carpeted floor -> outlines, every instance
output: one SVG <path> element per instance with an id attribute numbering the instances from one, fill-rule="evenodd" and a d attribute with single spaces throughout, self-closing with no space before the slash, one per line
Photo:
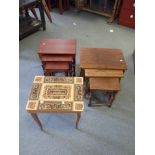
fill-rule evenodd
<path id="1" fill-rule="evenodd" d="M 46 31 L 39 31 L 27 37 L 19 42 L 20 49 L 19 53 L 20 65 L 20 103 L 19 108 L 20 118 L 20 155 L 134 155 L 135 151 L 135 107 L 134 100 L 135 102 L 134 75 L 134 68 L 132 58 L 132 54 L 134 47 L 134 30 L 132 29 L 121 26 L 116 23 L 110 24 L 110 25 L 106 23 L 106 18 L 86 12 L 77 13 L 73 10 L 70 10 L 61 15 L 55 11 L 52 13 L 53 23 L 49 23 L 48 19 L 46 19 L 46 23 L 47 27 Z M 124 51 L 124 54 L 128 68 L 123 79 L 121 81 L 121 90 L 117 95 L 115 100 L 111 108 L 103 107 L 99 107 L 91 108 L 87 106 L 88 102 L 85 98 L 85 109 L 82 115 L 79 125 L 79 130 L 74 129 L 76 117 L 74 114 L 38 114 L 41 120 L 45 130 L 44 132 L 40 131 L 40 130 L 34 121 L 25 110 L 26 103 L 30 92 L 32 81 L 35 75 L 43 75 L 41 64 L 37 52 L 38 45 L 41 38 L 75 38 L 77 41 L 77 54 L 76 58 L 77 62 L 77 74 L 79 74 L 79 50 L 81 47 L 120 48 Z M 113 32 L 109 32 L 112 28 Z"/>

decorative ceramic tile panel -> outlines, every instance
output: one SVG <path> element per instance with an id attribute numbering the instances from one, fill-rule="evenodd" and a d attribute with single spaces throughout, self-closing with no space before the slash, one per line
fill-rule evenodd
<path id="1" fill-rule="evenodd" d="M 43 110 L 48 112 L 49 110 L 49 113 L 52 109 L 52 111 L 56 110 L 55 111 L 61 110 L 60 111 L 68 110 L 72 110 L 73 108 L 73 102 L 67 102 L 55 101 L 57 102 L 49 101 L 43 101 L 39 103 L 38 107 L 38 111 L 42 111 Z"/>
<path id="2" fill-rule="evenodd" d="M 71 84 L 62 84 L 52 83 L 46 84 L 45 82 L 42 86 L 40 97 L 41 100 L 46 100 L 61 101 L 72 101 L 73 99 L 73 86 L 75 85 Z"/>
<path id="3" fill-rule="evenodd" d="M 42 76 L 36 76 L 34 79 L 33 83 L 43 83 L 44 81 L 44 77 Z"/>
<path id="4" fill-rule="evenodd" d="M 32 112 L 79 112 L 84 110 L 83 99 L 83 78 L 81 77 L 66 77 L 46 76 L 36 76 L 34 79 L 32 86 L 31 92 L 26 108 L 27 111 Z"/>
<path id="5" fill-rule="evenodd" d="M 45 78 L 44 76 L 44 83 L 66 83 L 64 84 L 69 83 L 73 84 L 74 82 L 74 78 L 72 77 L 59 77 L 55 76 L 55 77 L 50 76 L 46 76 Z"/>

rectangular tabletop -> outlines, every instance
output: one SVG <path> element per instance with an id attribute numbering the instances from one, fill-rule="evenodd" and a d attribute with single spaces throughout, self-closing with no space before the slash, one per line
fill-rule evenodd
<path id="1" fill-rule="evenodd" d="M 85 77 L 123 77 L 124 75 L 123 70 L 113 70 L 105 69 L 107 70 L 101 69 L 85 69 Z"/>
<path id="2" fill-rule="evenodd" d="M 81 77 L 66 77 L 48 76 L 35 76 L 32 87 L 30 95 L 26 106 L 26 110 L 31 113 L 42 112 L 72 112 L 70 113 L 78 112 L 82 112 L 84 108 L 83 99 L 83 78 Z"/>
<path id="3" fill-rule="evenodd" d="M 39 45 L 38 53 L 41 54 L 76 54 L 76 40 L 72 39 L 67 39 L 69 40 L 65 39 L 42 39 Z"/>
<path id="4" fill-rule="evenodd" d="M 80 51 L 80 68 L 85 69 L 113 69 L 126 70 L 127 68 L 126 63 L 124 58 L 123 53 L 121 49 L 116 49 L 98 48 L 81 48 Z"/>

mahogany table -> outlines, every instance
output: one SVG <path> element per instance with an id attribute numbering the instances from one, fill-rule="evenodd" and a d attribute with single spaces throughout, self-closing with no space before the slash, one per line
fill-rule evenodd
<path id="1" fill-rule="evenodd" d="M 73 61 L 72 63 L 73 65 L 73 76 L 75 76 L 76 72 L 75 70 L 76 66 L 76 40 L 74 39 L 42 39 L 40 42 L 38 52 L 40 59 L 42 60 L 44 56 L 50 57 L 51 56 L 61 57 L 62 58 L 63 56 L 65 60 L 66 58 L 67 56 L 68 58 L 72 57 Z M 58 58 L 57 60 L 59 60 Z"/>
<path id="2" fill-rule="evenodd" d="M 43 127 L 37 115 L 37 113 L 77 113 L 76 128 L 78 128 L 78 124 L 81 116 L 81 112 L 84 110 L 83 97 L 83 78 L 81 77 L 67 77 L 47 76 L 35 76 L 32 86 L 31 92 L 26 106 L 26 110 L 28 111 L 39 126 L 42 131 Z"/>

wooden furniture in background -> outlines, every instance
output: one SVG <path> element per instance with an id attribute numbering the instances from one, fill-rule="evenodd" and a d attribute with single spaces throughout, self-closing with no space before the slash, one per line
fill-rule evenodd
<path id="1" fill-rule="evenodd" d="M 73 113 L 77 114 L 76 127 L 77 128 L 78 128 L 78 124 L 80 119 L 81 113 L 84 109 L 83 96 L 83 78 L 81 77 L 59 77 L 53 76 L 55 77 L 49 76 L 35 76 L 32 86 L 31 93 L 28 100 L 26 107 L 26 110 L 30 113 L 32 117 L 36 122 L 42 131 L 43 127 L 37 115 L 37 113 Z"/>
<path id="2" fill-rule="evenodd" d="M 76 40 L 72 39 L 42 39 L 40 43 L 38 52 L 40 59 L 41 60 L 44 72 L 44 75 L 50 75 L 51 72 L 58 72 L 62 71 L 66 73 L 64 74 L 67 75 L 69 73 L 71 76 L 75 76 L 76 73 L 75 69 L 76 65 L 75 57 L 76 59 Z M 68 70 L 68 73 L 67 72 Z"/>
<path id="3" fill-rule="evenodd" d="M 41 0 L 43 4 L 44 10 L 50 22 L 52 22 L 52 18 L 50 14 L 50 12 L 48 8 L 45 0 Z"/>
<path id="4" fill-rule="evenodd" d="M 38 30 L 41 28 L 43 28 L 44 31 L 46 28 L 45 18 L 44 15 L 42 2 L 37 0 L 19 0 L 19 12 L 22 12 L 24 9 L 26 12 L 24 17 L 22 14 L 20 14 L 19 19 L 19 38 L 20 40 Z M 35 6 L 36 8 L 36 4 L 38 6 L 41 20 L 39 20 L 29 16 L 28 9 L 31 9 L 31 12 Z"/>
<path id="5" fill-rule="evenodd" d="M 135 28 L 135 0 L 123 0 L 123 4 L 121 10 L 119 18 L 119 24 L 125 26 L 132 28 Z"/>
<path id="6" fill-rule="evenodd" d="M 60 14 L 63 14 L 64 10 L 67 10 L 69 7 L 69 0 L 46 0 L 47 2 L 48 7 L 51 12 L 52 10 L 52 5 L 53 3 L 53 7 L 57 7 L 59 11 Z"/>
<path id="7" fill-rule="evenodd" d="M 108 101 L 106 104 L 109 108 L 111 106 L 114 99 L 116 92 L 120 91 L 120 86 L 119 82 L 120 80 L 124 75 L 124 73 L 127 68 L 123 54 L 122 50 L 118 49 L 98 48 L 81 48 L 80 51 L 80 65 L 81 71 L 80 76 L 83 76 L 85 79 L 85 94 L 89 92 L 90 96 L 89 103 L 89 105 L 87 106 L 98 105 L 100 104 L 93 104 L 91 102 L 92 98 L 91 95 L 93 91 L 97 90 L 105 92 L 109 94 Z M 100 105 L 104 105 L 105 104 L 101 104 Z"/>
<path id="8" fill-rule="evenodd" d="M 86 11 L 92 13 L 93 13 L 104 16 L 109 18 L 107 22 L 111 23 L 111 22 L 115 21 L 114 20 L 118 15 L 121 2 L 121 0 L 113 0 L 115 1 L 109 0 L 103 0 L 102 3 L 103 4 L 99 3 L 100 4 L 96 7 L 95 8 L 95 3 L 98 3 L 95 0 L 88 0 L 90 1 L 84 0 L 76 0 L 76 6 L 78 11 Z"/>

